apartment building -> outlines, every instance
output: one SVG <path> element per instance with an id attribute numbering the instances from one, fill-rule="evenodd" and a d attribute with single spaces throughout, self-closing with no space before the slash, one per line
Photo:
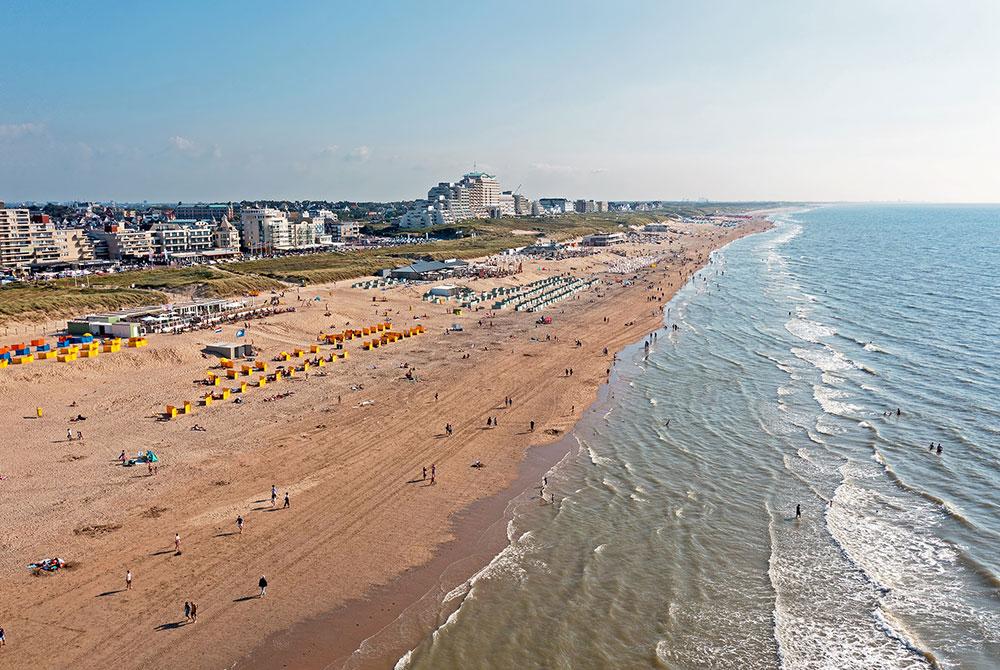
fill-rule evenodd
<path id="1" fill-rule="evenodd" d="M 284 212 L 271 208 L 253 208 L 241 211 L 242 237 L 243 247 L 253 253 L 268 253 L 277 250 L 283 250 L 291 247 L 289 222 Z"/>
<path id="2" fill-rule="evenodd" d="M 102 230 L 95 230 L 87 231 L 87 235 L 94 242 L 95 256 L 99 258 L 106 258 L 113 261 L 129 259 L 148 259 L 155 253 L 152 232 L 121 228 L 114 224 L 109 224 Z"/>
<path id="3" fill-rule="evenodd" d="M 27 209 L 4 208 L 0 202 L 0 267 L 7 269 L 24 270 L 33 264 L 57 261 L 59 257 L 59 249 L 56 239 L 55 227 L 48 216 L 43 214 L 32 216 Z"/>
<path id="4" fill-rule="evenodd" d="M 57 229 L 56 234 L 56 241 L 59 251 L 58 261 L 66 263 L 74 263 L 91 261 L 95 260 L 95 249 L 93 241 L 83 229 Z"/>
<path id="5" fill-rule="evenodd" d="M 223 216 L 221 220 L 215 225 L 212 232 L 213 242 L 213 246 L 218 249 L 224 249 L 238 251 L 240 248 L 240 234 L 236 227 L 230 223 L 228 217 Z"/>
<path id="6" fill-rule="evenodd" d="M 187 219 L 211 221 L 219 221 L 224 217 L 228 220 L 233 220 L 234 216 L 234 207 L 230 204 L 210 204 L 198 203 L 196 204 L 179 204 L 174 209 L 174 213 L 177 219 Z"/>
<path id="7" fill-rule="evenodd" d="M 213 232 L 206 221 L 183 219 L 176 219 L 172 221 L 157 223 L 150 228 L 153 249 L 153 253 L 158 257 L 168 260 L 171 256 L 184 255 L 199 255 L 213 248 Z"/>

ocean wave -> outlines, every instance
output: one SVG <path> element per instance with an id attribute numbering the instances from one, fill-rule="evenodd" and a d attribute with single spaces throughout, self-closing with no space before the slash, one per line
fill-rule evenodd
<path id="1" fill-rule="evenodd" d="M 822 338 L 832 336 L 836 334 L 836 329 L 821 323 L 804 318 L 798 318 L 787 321 L 784 326 L 787 331 L 794 336 L 804 341 L 818 344 L 822 342 Z"/>
<path id="2" fill-rule="evenodd" d="M 405 670 L 410 666 L 412 659 L 412 650 L 408 650 L 401 658 L 397 660 L 397 661 L 393 667 L 393 670 Z"/>
<path id="3" fill-rule="evenodd" d="M 872 486 L 860 484 L 846 478 L 835 492 L 833 505 L 827 508 L 826 519 L 829 533 L 844 554 L 881 591 L 879 606 L 882 616 L 875 619 L 888 635 L 898 640 L 936 667 L 939 663 L 926 644 L 889 613 L 899 613 L 907 621 L 925 621 L 924 630 L 933 630 L 935 620 L 960 629 L 991 643 L 1000 639 L 1000 614 L 981 609 L 965 595 L 970 574 L 966 573 L 969 560 L 960 547 L 940 537 L 935 529 L 944 517 L 938 508 L 927 501 L 880 492 L 875 481 Z M 937 637 L 936 646 L 941 650 L 949 649 L 953 643 L 946 637 Z"/>
<path id="4" fill-rule="evenodd" d="M 844 371 L 858 368 L 858 365 L 853 361 L 849 359 L 840 352 L 825 344 L 821 350 L 794 347 L 790 349 L 791 353 L 802 360 L 804 360 L 823 372 L 833 372 Z"/>
<path id="5" fill-rule="evenodd" d="M 843 400 L 844 398 L 848 398 L 849 394 L 844 391 L 821 385 L 813 385 L 813 395 L 815 399 L 827 414 L 849 418 L 861 411 L 861 408 Z"/>

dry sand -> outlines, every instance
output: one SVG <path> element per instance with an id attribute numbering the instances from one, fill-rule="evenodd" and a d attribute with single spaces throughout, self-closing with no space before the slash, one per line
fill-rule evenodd
<path id="1" fill-rule="evenodd" d="M 570 429 L 605 380 L 612 353 L 662 324 L 661 306 L 716 247 L 768 225 L 757 220 L 734 230 L 692 225 L 669 245 L 625 245 L 630 256 L 678 251 L 677 261 L 642 270 L 633 285 L 621 286 L 622 275 L 599 275 L 607 281 L 545 311 L 554 323 L 536 327 L 537 314 L 477 311 L 454 317 L 448 307 L 421 302 L 422 286 L 370 292 L 349 288 L 349 282 L 286 292 L 285 305 L 299 305 L 297 311 L 250 323 L 248 336 L 269 358 L 282 349 L 314 343 L 318 333 L 384 321 L 386 311 L 397 329 L 421 322 L 429 332 L 368 352 L 349 342 L 350 359 L 248 393 L 244 403 L 220 402 L 169 422 L 157 420 L 164 405 L 197 398 L 209 389 L 199 383 L 216 361 L 199 353 L 204 343 L 234 336 L 232 325 L 220 336 L 207 331 L 151 338 L 151 346 L 64 364 L 47 361 L 0 371 L 0 415 L 3 428 L 0 479 L 0 625 L 6 629 L 8 646 L 0 650 L 0 668 L 324 667 L 395 618 L 420 592 L 423 579 L 472 551 L 460 538 L 463 524 L 471 535 L 497 513 L 489 504 L 511 490 L 530 446 L 555 442 Z M 479 290 L 499 284 L 520 284 L 564 271 L 587 277 L 622 259 L 607 251 L 585 258 L 526 263 L 518 277 L 461 282 Z M 159 473 L 150 477 L 145 466 L 122 468 L 115 457 L 149 448 L 161 457 Z M 57 574 L 32 576 L 27 563 L 55 555 L 70 563 Z M 182 608 L 187 599 L 198 603 L 198 624 L 184 624 Z M 435 486 L 420 480 L 421 466 L 438 468 Z M 270 582 L 267 598 L 255 599 L 261 574 Z M 83 431 L 83 441 L 66 441 L 66 428 Z M 535 457 L 537 467 L 558 457 L 553 450 Z M 388 656 L 367 659 L 373 668 L 393 664 Z M 270 509 L 270 485 L 279 489 L 277 510 Z M 405 380 L 404 363 L 416 368 L 417 381 Z M 134 573 L 133 591 L 123 591 L 127 569 Z M 181 555 L 173 553 L 174 532 L 181 534 Z M 239 514 L 247 520 L 243 536 L 235 533 Z M 446 327 L 457 321 L 465 331 L 445 335 Z M 284 492 L 290 493 L 291 509 L 280 509 Z M 267 398 L 290 390 L 294 395 L 264 403 Z M 445 422 L 455 425 L 455 435 L 444 436 Z M 498 417 L 498 427 L 486 428 L 487 417 Z M 479 458 L 486 468 L 469 468 Z M 79 413 L 86 422 L 69 423 Z"/>

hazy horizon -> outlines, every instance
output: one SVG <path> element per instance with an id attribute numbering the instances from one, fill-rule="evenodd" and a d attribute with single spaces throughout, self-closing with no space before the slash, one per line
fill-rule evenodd
<path id="1" fill-rule="evenodd" d="M 597 2 L 486 5 L 306 3 L 292 7 L 261 3 L 78 5 L 60 2 L 9 8 L 6 59 L 0 69 L 0 201 L 100 200 L 169 202 L 254 199 L 413 200 L 438 181 L 453 181 L 474 167 L 496 174 L 504 187 L 537 197 L 730 202 L 837 202 L 994 203 L 1000 200 L 995 156 L 1000 155 L 1000 4 L 986 1 L 865 3 L 853 0 L 832 5 L 817 2 L 695 5 L 671 2 L 632 2 L 613 7 Z"/>

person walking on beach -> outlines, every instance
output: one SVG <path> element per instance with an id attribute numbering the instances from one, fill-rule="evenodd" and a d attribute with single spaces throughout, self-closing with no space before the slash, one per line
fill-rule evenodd
<path id="1" fill-rule="evenodd" d="M 129 568 L 126 573 L 125 581 L 126 583 L 126 591 L 132 590 L 132 573 Z"/>
<path id="2" fill-rule="evenodd" d="M 67 440 L 69 441 L 73 441 L 73 436 L 72 431 L 71 429 L 67 429 Z"/>
<path id="3" fill-rule="evenodd" d="M 291 507 L 290 506 L 289 492 L 286 491 L 285 495 L 284 496 L 283 509 L 287 509 Z"/>
<path id="4" fill-rule="evenodd" d="M 277 492 L 276 488 L 274 484 L 272 484 L 271 491 L 271 507 L 273 508 L 275 505 L 277 496 Z"/>
<path id="5" fill-rule="evenodd" d="M 189 601 L 185 601 L 184 606 L 184 616 L 186 621 L 190 621 L 191 615 L 191 604 Z"/>
<path id="6" fill-rule="evenodd" d="M 533 420 L 532 419 L 529 423 L 529 432 L 534 432 L 535 426 L 535 421 Z"/>
<path id="7" fill-rule="evenodd" d="M 6 645 L 5 636 L 5 632 L 1 625 L 0 628 L 0 647 L 4 647 Z"/>
<path id="8" fill-rule="evenodd" d="M 238 532 L 241 536 L 243 534 L 244 524 L 245 523 L 243 517 L 240 515 L 237 516 L 236 523 L 238 528 Z"/>
<path id="9" fill-rule="evenodd" d="M 796 519 L 801 518 L 801 509 L 800 504 L 796 504 Z"/>
<path id="10" fill-rule="evenodd" d="M 175 551 L 176 555 L 181 553 L 180 542 L 180 537 L 179 533 L 175 533 Z"/>
<path id="11" fill-rule="evenodd" d="M 192 623 L 197 623 L 197 607 L 196 603 L 192 601 L 190 605 L 190 615 Z"/>
<path id="12" fill-rule="evenodd" d="M 423 468 L 422 466 L 422 480 L 426 480 L 427 478 L 427 469 L 425 465 Z"/>
<path id="13" fill-rule="evenodd" d="M 258 598 L 262 598 L 265 597 L 268 584 L 266 577 L 262 575 L 259 580 L 258 585 L 260 590 Z"/>

